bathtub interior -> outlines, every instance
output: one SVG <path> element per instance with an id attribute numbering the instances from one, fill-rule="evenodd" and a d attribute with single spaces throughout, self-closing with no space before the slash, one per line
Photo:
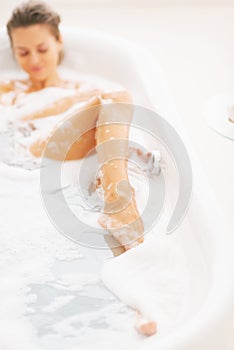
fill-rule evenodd
<path id="1" fill-rule="evenodd" d="M 154 108 L 176 126 L 177 120 L 176 114 L 164 88 L 164 82 L 161 76 L 160 67 L 148 58 L 149 65 L 145 59 L 148 55 L 143 52 L 139 55 L 140 50 L 127 42 L 120 39 L 113 40 L 111 36 L 101 33 L 63 28 L 65 47 L 65 58 L 60 69 L 71 69 L 93 76 L 100 76 L 123 86 L 131 91 L 137 104 Z M 225 267 L 225 236 L 221 244 L 219 236 L 220 229 L 218 217 L 213 221 L 212 206 L 209 206 L 209 196 L 203 201 L 206 186 L 201 180 L 202 176 L 195 167 L 193 196 L 185 219 L 173 235 L 173 237 L 177 237 L 183 249 L 186 259 L 186 263 L 189 274 L 189 282 L 186 294 L 186 304 L 173 331 L 175 336 L 177 331 L 193 320 L 202 310 L 217 281 L 222 281 L 223 273 L 222 266 Z M 96 252 L 81 246 L 86 258 L 81 262 L 57 261 L 53 268 L 55 278 L 60 274 L 80 270 L 88 273 L 95 268 L 100 273 L 103 261 L 111 257 L 111 253 L 105 250 Z M 150 149 L 155 148 L 161 150 L 165 167 L 164 175 L 167 186 L 167 197 L 169 209 L 175 204 L 179 186 L 177 170 L 171 156 L 161 144 L 148 139 L 143 136 L 146 147 Z M 108 306 L 108 300 L 120 305 L 109 291 L 104 291 L 100 284 L 95 284 L 92 280 L 86 290 L 88 294 L 80 296 L 76 301 L 80 305 L 85 304 L 84 311 L 94 310 L 100 302 Z M 46 298 L 52 298 L 54 293 L 59 295 L 59 288 L 55 293 L 56 287 L 35 285 L 31 287 L 34 293 L 38 295 L 38 315 L 31 319 L 36 328 L 40 327 L 42 335 L 46 333 L 46 323 L 54 322 L 50 319 L 42 322 L 43 314 L 39 314 L 40 304 L 46 303 Z M 12 57 L 6 33 L 2 30 L 0 38 L 0 65 L 2 76 L 7 70 L 19 71 Z M 106 325 L 99 320 L 92 326 L 105 334 Z M 63 317 L 70 311 L 66 309 L 63 314 L 57 311 L 53 315 L 59 319 Z M 115 310 L 115 304 L 111 312 L 121 318 L 121 306 Z M 131 135 L 133 141 L 137 141 L 139 137 L 138 132 L 134 131 Z M 222 290 L 220 290 L 220 296 L 216 301 L 214 308 L 218 309 L 219 302 L 222 298 Z M 117 328 L 118 336 L 126 333 L 122 328 Z M 131 314 L 131 309 L 124 317 L 124 321 L 128 321 Z M 136 344 L 143 346 L 142 339 L 137 338 Z M 190 149 L 189 143 L 185 144 Z M 218 263 L 222 264 L 217 269 Z M 129 325 L 127 329 L 130 333 Z"/>

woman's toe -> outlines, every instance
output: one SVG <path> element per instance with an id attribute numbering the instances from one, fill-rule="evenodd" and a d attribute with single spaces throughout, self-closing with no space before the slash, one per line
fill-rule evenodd
<path id="1" fill-rule="evenodd" d="M 157 326 L 156 322 L 152 321 L 148 321 L 150 322 L 146 322 L 141 324 L 137 327 L 138 332 L 146 336 L 151 336 L 155 334 L 156 334 L 157 330 Z"/>

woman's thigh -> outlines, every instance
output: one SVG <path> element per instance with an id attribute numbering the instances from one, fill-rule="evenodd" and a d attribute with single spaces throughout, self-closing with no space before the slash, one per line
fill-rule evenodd
<path id="1" fill-rule="evenodd" d="M 39 138 L 30 145 L 30 152 L 36 157 L 40 157 L 44 155 L 45 157 L 58 160 L 73 160 L 85 157 L 96 145 L 96 126 L 99 115 L 101 105 L 101 101 L 97 98 L 93 98 L 83 107 L 78 112 L 74 113 L 62 123 L 59 124 L 48 137 Z"/>

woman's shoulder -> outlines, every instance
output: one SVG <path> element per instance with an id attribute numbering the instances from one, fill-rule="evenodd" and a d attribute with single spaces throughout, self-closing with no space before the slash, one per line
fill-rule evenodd
<path id="1" fill-rule="evenodd" d="M 27 86 L 26 82 L 22 80 L 16 79 L 18 80 L 13 80 L 8 79 L 1 81 L 0 82 L 0 105 L 1 105 L 7 106 L 14 105 L 19 95 L 26 92 Z"/>
<path id="2" fill-rule="evenodd" d="M 0 81 L 0 93 L 6 93 L 11 91 L 14 90 L 14 81 L 12 80 L 3 80 L 5 81 Z"/>
<path id="3" fill-rule="evenodd" d="M 27 86 L 27 81 L 25 80 L 17 79 L 15 80 L 8 79 L 0 81 L 0 93 L 5 93 L 18 90 L 20 89 L 24 90 Z"/>

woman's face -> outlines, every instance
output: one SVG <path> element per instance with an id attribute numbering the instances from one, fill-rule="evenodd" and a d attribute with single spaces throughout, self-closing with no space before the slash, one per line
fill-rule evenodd
<path id="1" fill-rule="evenodd" d="M 61 37 L 58 41 L 51 32 L 49 27 L 45 24 L 36 24 L 26 27 L 20 27 L 13 30 L 11 34 L 12 40 L 12 44 L 15 56 L 18 62 L 22 69 L 28 73 L 31 79 L 35 81 L 42 81 L 47 79 L 52 76 L 56 71 L 59 57 L 59 53 L 62 48 L 62 42 Z"/>

